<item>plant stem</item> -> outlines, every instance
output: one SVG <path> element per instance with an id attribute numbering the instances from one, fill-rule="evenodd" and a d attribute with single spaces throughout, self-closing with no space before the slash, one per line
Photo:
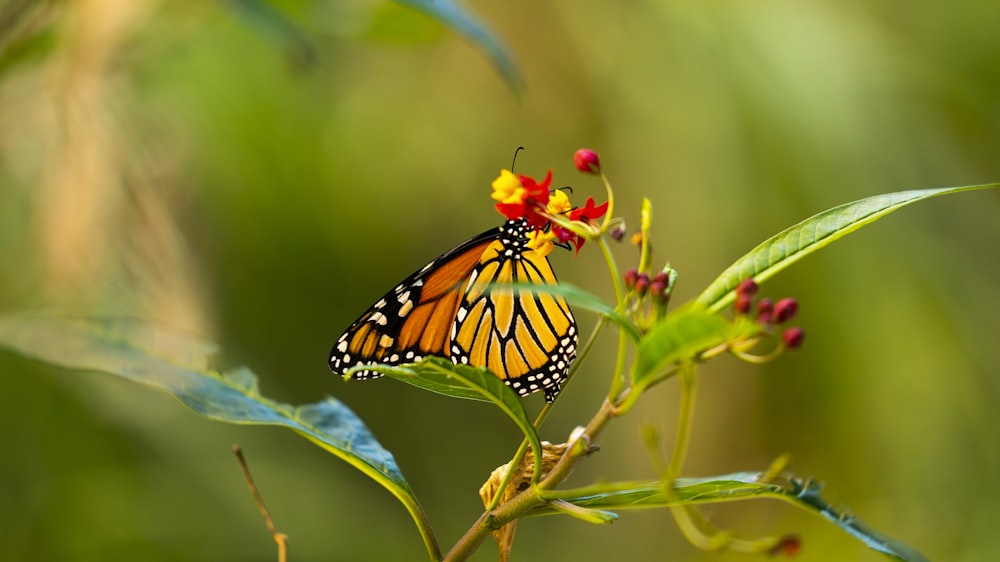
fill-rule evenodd
<path id="1" fill-rule="evenodd" d="M 680 474 L 685 459 L 691 432 L 691 424 L 696 393 L 696 380 L 697 370 L 693 362 L 680 366 L 680 387 L 681 391 L 678 418 L 677 437 L 675 443 L 674 450 L 667 468 L 666 477 L 669 481 L 669 485 L 673 487 L 673 482 Z"/>
<path id="2" fill-rule="evenodd" d="M 589 447 L 571 444 L 563 456 L 546 476 L 537 484 L 518 494 L 514 498 L 492 510 L 485 511 L 452 548 L 441 562 L 457 562 L 465 560 L 479 547 L 491 531 L 527 513 L 532 509 L 547 502 L 542 494 L 543 490 L 551 489 L 564 481 L 577 461 L 589 452 Z M 605 400 L 601 407 L 588 424 L 576 443 L 590 444 L 611 418 L 616 417 L 616 410 L 609 400 Z"/>
<path id="3" fill-rule="evenodd" d="M 615 309 L 625 313 L 625 293 L 622 286 L 622 280 L 618 268 L 606 239 L 603 235 L 597 241 L 607 262 L 613 283 L 617 307 Z M 611 386 L 608 396 L 613 399 L 621 393 L 625 383 L 624 376 L 625 363 L 626 359 L 627 337 L 623 330 L 619 330 L 615 369 L 613 374 Z"/>

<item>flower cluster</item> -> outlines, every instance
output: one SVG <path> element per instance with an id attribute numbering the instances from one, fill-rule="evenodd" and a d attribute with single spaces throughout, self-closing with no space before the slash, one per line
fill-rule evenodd
<path id="1" fill-rule="evenodd" d="M 776 302 L 769 298 L 765 297 L 756 301 L 756 306 L 754 300 L 759 288 L 756 282 L 751 278 L 746 278 L 735 289 L 734 313 L 741 316 L 749 316 L 752 312 L 755 320 L 760 324 L 769 328 L 781 325 L 794 318 L 798 310 L 798 302 L 793 298 L 783 298 Z M 804 331 L 799 327 L 788 327 L 783 330 L 781 336 L 785 349 L 798 349 L 804 341 Z"/>
<path id="2" fill-rule="evenodd" d="M 547 255 L 555 244 L 568 247 L 572 245 L 577 253 L 585 241 L 585 237 L 572 229 L 553 222 L 554 217 L 565 217 L 570 221 L 590 226 L 607 212 L 608 202 L 597 205 L 592 197 L 588 197 L 584 207 L 572 207 L 568 197 L 564 190 L 551 190 L 552 174 L 550 170 L 541 182 L 527 175 L 516 175 L 508 170 L 501 170 L 500 174 L 492 183 L 493 192 L 491 196 L 496 202 L 496 210 L 509 219 L 524 219 L 534 230 L 530 237 L 528 246 L 543 255 Z"/>
<path id="3" fill-rule="evenodd" d="M 670 294 L 672 287 L 670 283 L 670 275 L 668 271 L 661 271 L 656 273 L 651 279 L 647 273 L 640 273 L 636 268 L 631 268 L 625 271 L 623 278 L 627 289 L 634 290 L 637 296 L 642 297 L 649 294 L 654 301 L 666 301 Z"/>
<path id="4" fill-rule="evenodd" d="M 668 265 L 661 271 L 657 272 L 652 276 L 635 268 L 631 268 L 625 271 L 623 278 L 625 287 L 628 292 L 627 299 L 628 305 L 627 310 L 629 315 L 641 329 L 645 330 L 666 315 L 667 308 L 677 277 L 677 272 Z"/>
<path id="5" fill-rule="evenodd" d="M 546 211 L 551 197 L 550 187 L 552 179 L 551 170 L 539 184 L 535 179 L 525 175 L 514 175 L 510 170 L 501 170 L 500 174 L 492 183 L 493 192 L 491 197 L 498 202 L 495 207 L 503 215 L 509 219 L 524 218 L 533 228 L 542 229 L 549 220 L 541 213 Z"/>

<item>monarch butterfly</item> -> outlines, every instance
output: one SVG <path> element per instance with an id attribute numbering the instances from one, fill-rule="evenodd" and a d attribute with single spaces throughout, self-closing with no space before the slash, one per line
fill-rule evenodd
<path id="1" fill-rule="evenodd" d="M 575 357 L 578 338 L 575 320 L 569 306 L 561 296 L 516 289 L 492 288 L 494 284 L 526 283 L 556 285 L 556 277 L 546 256 L 528 247 L 529 234 L 533 229 L 524 218 L 515 218 L 498 227 L 482 233 L 446 252 L 405 279 L 368 309 L 337 339 L 329 356 L 329 368 L 342 376 L 352 367 L 379 363 L 393 365 L 415 362 L 428 355 L 450 358 L 455 363 L 488 368 L 521 396 L 542 390 L 548 403 L 555 399 Z M 367 369 L 354 372 L 352 379 L 377 378 L 381 374 Z"/>

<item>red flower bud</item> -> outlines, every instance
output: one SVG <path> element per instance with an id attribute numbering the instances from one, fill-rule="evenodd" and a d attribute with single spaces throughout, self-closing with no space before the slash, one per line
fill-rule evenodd
<path id="1" fill-rule="evenodd" d="M 667 286 L 666 281 L 655 279 L 650 283 L 649 287 L 649 291 L 653 298 L 657 301 L 661 302 L 664 300 Z"/>
<path id="2" fill-rule="evenodd" d="M 638 272 L 636 268 L 631 268 L 625 271 L 623 278 L 625 282 L 626 288 L 630 289 L 634 288 L 636 281 L 638 277 Z"/>
<path id="3" fill-rule="evenodd" d="M 738 314 L 743 315 L 747 314 L 750 310 L 752 303 L 753 297 L 747 294 L 738 294 L 735 301 L 734 306 L 734 311 Z"/>
<path id="4" fill-rule="evenodd" d="M 635 282 L 635 293 L 641 297 L 645 295 L 648 290 L 650 282 L 647 273 L 640 273 L 637 278 Z"/>
<path id="5" fill-rule="evenodd" d="M 774 319 L 775 323 L 780 324 L 794 318 L 797 312 L 798 305 L 796 300 L 792 298 L 784 298 L 777 302 L 774 307 Z"/>
<path id="6" fill-rule="evenodd" d="M 797 556 L 802 549 L 801 541 L 796 535 L 786 535 L 779 540 L 769 551 L 768 554 L 772 556 L 781 555 L 787 558 L 793 558 Z"/>
<path id="7" fill-rule="evenodd" d="M 574 153 L 574 164 L 578 170 L 585 173 L 596 174 L 600 173 L 600 161 L 597 153 L 589 149 L 581 148 Z"/>
<path id="8" fill-rule="evenodd" d="M 757 321 L 762 324 L 770 324 L 773 317 L 774 302 L 771 299 L 766 297 L 759 300 L 757 304 Z"/>
<path id="9" fill-rule="evenodd" d="M 653 282 L 657 282 L 661 283 L 665 285 L 669 282 L 669 275 L 664 271 L 658 271 L 654 276 L 652 280 Z"/>
<path id="10" fill-rule="evenodd" d="M 751 278 L 747 278 L 741 281 L 735 290 L 737 295 L 745 294 L 749 296 L 754 296 L 758 292 L 759 288 L 758 284 Z"/>
<path id="11" fill-rule="evenodd" d="M 804 340 L 804 330 L 799 327 L 790 327 L 782 332 L 782 339 L 785 345 L 789 349 L 796 349 L 800 348 Z"/>

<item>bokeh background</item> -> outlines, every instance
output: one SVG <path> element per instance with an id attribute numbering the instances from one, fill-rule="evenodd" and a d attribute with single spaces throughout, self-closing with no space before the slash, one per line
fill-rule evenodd
<path id="1" fill-rule="evenodd" d="M 333 394 L 351 406 L 398 459 L 447 549 L 479 514 L 478 486 L 518 445 L 517 429 L 487 405 L 447 399 L 390 381 L 342 384 L 324 366 L 330 344 L 369 303 L 431 257 L 500 221 L 488 198 L 490 182 L 519 145 L 518 171 L 538 176 L 552 168 L 558 185 L 573 185 L 576 200 L 603 192 L 596 179 L 575 172 L 570 155 L 581 145 L 597 149 L 618 192 L 618 213 L 635 227 L 642 196 L 654 203 L 654 256 L 681 271 L 676 301 L 692 298 L 726 266 L 767 236 L 820 210 L 885 191 L 990 182 L 1000 178 L 1000 3 L 965 0 L 947 3 L 889 1 L 470 2 L 470 8 L 508 46 L 522 75 L 523 89 L 511 88 L 479 49 L 430 17 L 392 2 L 272 2 L 298 30 L 275 27 L 252 3 L 87 0 L 5 1 L 0 10 L 0 309 L 124 314 L 148 318 L 219 341 L 225 364 L 251 366 L 269 397 L 302 404 Z M 800 263 L 764 286 L 765 294 L 799 298 L 806 348 L 760 368 L 722 357 L 704 368 L 687 475 L 762 469 L 783 452 L 793 453 L 792 471 L 827 482 L 825 496 L 935 560 L 978 561 L 1000 558 L 1000 354 L 996 345 L 1000 319 L 1000 194 L 988 191 L 949 196 L 907 208 Z M 169 397 L 109 376 L 55 370 L 3 353 L 0 357 L 0 560 L 275 560 L 274 549 L 229 449 L 242 444 L 279 529 L 290 535 L 292 560 L 422 560 L 426 555 L 407 513 L 389 494 L 345 464 L 286 430 L 222 425 L 196 417 Z M 515 560 L 746 560 L 743 555 L 702 553 L 684 541 L 666 512 L 625 512 L 616 524 L 599 528 L 561 517 L 523 521 L 513 553 Z M 707 508 L 710 519 L 744 537 L 795 532 L 804 540 L 803 560 L 881 560 L 880 556 L 826 522 L 784 504 L 764 501 Z M 642 422 L 660 428 L 669 443 L 675 425 L 676 387 L 668 382 L 600 436 L 601 451 L 579 467 L 570 484 L 652 476 L 639 434 Z M 543 438 L 558 442 L 595 410 L 606 388 L 614 338 L 606 333 L 543 431 Z M 552 259 L 561 279 L 610 299 L 610 284 L 599 254 L 586 246 L 578 259 L 559 251 Z M 633 247 L 616 249 L 623 268 L 635 261 Z M 495 548 L 487 543 L 473 559 L 495 560 Z M 584 334 L 595 320 L 579 312 Z"/>

